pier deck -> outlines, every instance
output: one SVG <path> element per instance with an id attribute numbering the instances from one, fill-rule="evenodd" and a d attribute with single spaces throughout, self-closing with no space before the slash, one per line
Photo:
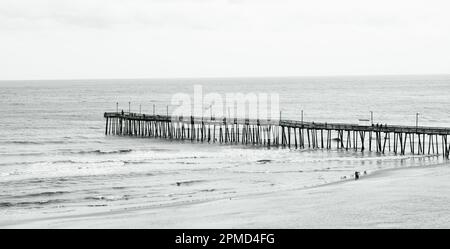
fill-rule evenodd
<path id="1" fill-rule="evenodd" d="M 120 135 L 154 137 L 215 143 L 237 143 L 267 146 L 279 146 L 293 148 L 331 149 L 334 143 L 337 149 L 353 150 L 362 151 L 366 150 L 379 152 L 392 151 L 396 154 L 405 155 L 408 151 L 412 154 L 442 155 L 445 159 L 449 159 L 450 145 L 447 138 L 450 134 L 450 128 L 436 127 L 388 125 L 365 125 L 338 123 L 305 122 L 293 120 L 271 120 L 255 119 L 202 117 L 184 116 L 153 115 L 134 113 L 108 112 L 103 114 L 106 120 L 105 135 Z"/>

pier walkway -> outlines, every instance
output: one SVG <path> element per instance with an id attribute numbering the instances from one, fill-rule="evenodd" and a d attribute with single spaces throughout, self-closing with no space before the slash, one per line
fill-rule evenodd
<path id="1" fill-rule="evenodd" d="M 189 117 L 161 115 L 153 115 L 134 113 L 108 112 L 103 114 L 106 120 L 105 135 L 111 135 L 153 137 L 157 137 L 176 140 L 186 140 L 215 143 L 256 145 L 269 147 L 273 146 L 300 149 L 308 148 L 315 149 L 330 149 L 334 147 L 338 149 L 361 151 L 375 151 L 383 154 L 388 151 L 401 155 L 408 153 L 420 155 L 440 155 L 449 160 L 450 144 L 447 139 L 450 134 L 450 128 L 413 126 L 387 125 L 362 125 L 354 124 L 306 122 L 291 120 L 276 120 L 200 117 L 187 116 Z"/>

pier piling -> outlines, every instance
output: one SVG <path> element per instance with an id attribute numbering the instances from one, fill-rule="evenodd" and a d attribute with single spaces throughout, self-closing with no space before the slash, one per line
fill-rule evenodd
<path id="1" fill-rule="evenodd" d="M 398 155 L 405 155 L 408 150 L 411 154 L 422 155 L 440 155 L 449 160 L 450 146 L 447 139 L 450 134 L 450 128 L 434 127 L 404 126 L 363 125 L 336 123 L 323 123 L 288 120 L 276 120 L 229 118 L 201 117 L 188 117 L 163 115 L 134 113 L 128 112 L 108 112 L 103 114 L 106 121 L 105 128 L 105 135 L 132 136 L 142 137 L 163 138 L 171 140 L 187 140 L 201 142 L 228 144 L 239 144 L 256 146 L 277 147 L 303 149 L 307 148 L 312 149 L 332 149 L 334 140 L 337 150 L 348 150 L 364 152 L 367 148 L 370 152 L 374 141 L 376 153 L 384 154 L 391 149 L 391 141 L 393 152 Z"/>

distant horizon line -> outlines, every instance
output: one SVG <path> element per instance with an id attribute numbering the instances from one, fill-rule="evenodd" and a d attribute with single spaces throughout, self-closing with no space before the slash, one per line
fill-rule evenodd
<path id="1" fill-rule="evenodd" d="M 435 73 L 431 74 L 347 74 L 325 75 L 296 75 L 274 76 L 188 76 L 166 77 L 141 77 L 119 78 L 96 77 L 94 78 L 61 78 L 29 79 L 0 79 L 0 82 L 13 81 L 73 81 L 78 80 L 82 81 L 87 80 L 142 80 L 175 79 L 225 79 L 264 78 L 328 78 L 351 77 L 388 77 L 417 76 L 450 76 L 450 73 Z"/>

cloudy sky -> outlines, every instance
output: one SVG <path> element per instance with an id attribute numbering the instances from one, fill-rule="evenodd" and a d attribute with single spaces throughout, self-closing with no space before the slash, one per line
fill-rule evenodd
<path id="1" fill-rule="evenodd" d="M 450 73 L 450 5 L 447 0 L 379 0 L 375 1 L 353 0 L 317 0 L 311 1 L 287 0 L 63 0 L 0 0 L 0 79 L 144 78 L 173 77 L 308 76 L 316 75 L 419 74 Z"/>

